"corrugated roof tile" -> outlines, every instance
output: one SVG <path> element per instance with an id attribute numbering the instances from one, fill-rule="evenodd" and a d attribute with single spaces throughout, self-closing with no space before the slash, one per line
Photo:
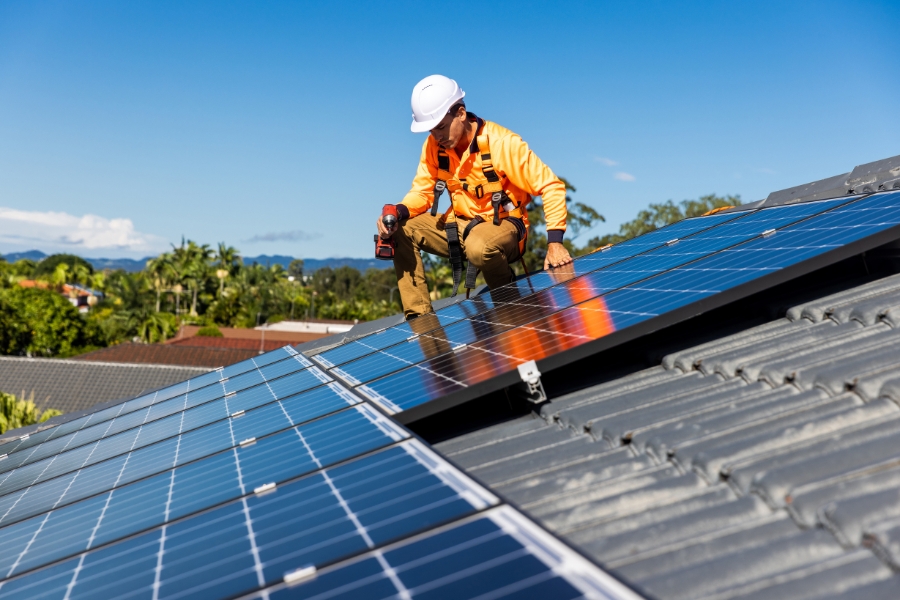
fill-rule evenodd
<path id="1" fill-rule="evenodd" d="M 619 519 L 594 527 L 576 531 L 570 535 L 571 540 L 584 548 L 603 562 L 632 558 L 660 553 L 667 549 L 671 551 L 706 534 L 722 532 L 744 524 L 749 520 L 771 515 L 771 511 L 761 499 L 751 496 L 736 499 L 728 486 L 720 485 L 692 498 L 693 502 L 682 502 L 661 507 L 656 507 L 625 519 Z"/>
<path id="2" fill-rule="evenodd" d="M 838 541 L 846 547 L 856 547 L 862 544 L 864 535 L 885 522 L 900 518 L 900 489 L 891 488 L 861 496 L 834 500 L 818 510 L 818 521 L 830 530 Z"/>
<path id="3" fill-rule="evenodd" d="M 793 307 L 787 311 L 786 318 L 793 321 L 801 319 L 806 319 L 816 322 L 826 319 L 832 313 L 839 311 L 842 307 L 855 305 L 870 298 L 889 293 L 900 291 L 900 275 L 892 275 L 834 294 Z"/>
<path id="4" fill-rule="evenodd" d="M 798 532 L 782 539 L 776 544 L 768 544 L 743 550 L 739 555 L 730 554 L 714 557 L 707 561 L 643 581 L 642 585 L 648 592 L 676 600 L 695 600 L 737 588 L 753 581 L 764 580 L 787 572 L 819 563 L 843 554 L 843 550 L 827 532 L 816 530 Z"/>
<path id="5" fill-rule="evenodd" d="M 884 463 L 878 463 L 834 477 L 797 486 L 790 490 L 787 508 L 792 517 L 800 526 L 810 528 L 816 526 L 819 509 L 831 502 L 838 501 L 842 499 L 863 496 L 894 488 L 900 488 L 900 456 Z"/>
<path id="6" fill-rule="evenodd" d="M 864 586 L 890 580 L 893 575 L 891 569 L 874 557 L 870 551 L 858 550 L 772 577 L 760 580 L 735 590 L 731 590 L 724 595 L 708 597 L 708 600 L 730 599 L 751 600 L 771 600 L 775 598 L 781 598 L 793 600 L 815 600 L 835 594 L 841 597 Z"/>

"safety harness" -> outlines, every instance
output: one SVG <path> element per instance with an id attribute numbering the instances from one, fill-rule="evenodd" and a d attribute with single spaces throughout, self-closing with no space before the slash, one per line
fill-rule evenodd
<path id="1" fill-rule="evenodd" d="M 457 221 L 450 218 L 451 214 L 455 215 L 453 208 L 453 193 L 460 189 L 467 192 L 471 190 L 478 199 L 489 193 L 493 210 L 493 226 L 499 226 L 503 218 L 510 218 L 519 233 L 519 245 L 520 259 L 524 256 L 527 239 L 527 226 L 523 218 L 525 201 L 517 206 L 503 188 L 500 177 L 495 170 L 492 162 L 488 136 L 483 134 L 476 137 L 477 147 L 481 155 L 482 171 L 487 182 L 473 186 L 464 179 L 461 183 L 451 171 L 449 157 L 443 148 L 438 147 L 438 172 L 434 187 L 434 192 L 431 215 L 436 217 L 440 197 L 444 190 L 449 190 L 450 206 L 441 218 L 448 241 L 448 250 L 453 276 L 453 285 L 451 297 L 456 296 L 462 278 L 463 258 Z M 468 290 L 474 289 L 478 269 L 469 263 L 466 273 L 465 285 Z M 480 216 L 475 216 L 468 224 L 462 233 L 461 240 L 464 241 L 475 227 L 486 221 Z M 522 259 L 522 265 L 527 275 L 527 269 Z"/>

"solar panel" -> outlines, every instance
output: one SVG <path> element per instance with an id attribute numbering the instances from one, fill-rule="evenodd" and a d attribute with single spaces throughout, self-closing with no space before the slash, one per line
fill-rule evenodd
<path id="1" fill-rule="evenodd" d="M 557 600 L 584 598 L 638 598 L 635 594 L 613 578 L 592 568 L 588 562 L 507 507 L 499 507 L 430 533 L 368 553 L 315 573 L 311 569 L 297 575 L 316 575 L 312 581 L 300 581 L 297 585 L 282 584 L 267 590 L 270 600 L 343 598 L 550 598 Z"/>
<path id="2" fill-rule="evenodd" d="M 308 579 L 316 570 L 360 554 L 365 561 L 369 552 L 417 533 L 420 537 L 384 552 L 384 557 L 408 557 L 410 550 L 428 552 L 434 559 L 434 548 L 445 547 L 450 537 L 460 542 L 460 532 L 469 537 L 454 548 L 470 559 L 505 549 L 502 576 L 493 583 L 530 580 L 539 572 L 542 579 L 555 579 L 554 586 L 533 589 L 585 589 L 568 597 L 636 597 L 628 590 L 507 507 L 475 520 L 459 520 L 498 504 L 498 498 L 451 467 L 417 440 L 407 440 L 333 467 L 327 467 L 274 486 L 259 486 L 255 492 L 217 506 L 104 545 L 105 537 L 132 531 L 129 521 L 145 515 L 145 504 L 133 498 L 115 510 L 110 502 L 80 503 L 80 518 L 45 526 L 45 538 L 34 532 L 15 558 L 9 572 L 25 573 L 0 584 L 0 598 L 101 597 L 215 598 L 230 597 L 281 581 L 295 582 L 298 570 Z M 140 496 L 163 504 L 166 514 L 171 508 L 171 491 Z M 330 578 L 323 573 L 316 585 L 331 588 L 348 583 L 346 577 Z M 558 565 L 543 565 L 533 557 L 546 557 L 549 548 Z M 78 552 L 85 543 L 99 547 Z M 0 562 L 5 569 L 14 552 Z M 282 594 L 302 589 L 282 587 Z M 443 569 L 452 571 L 452 563 L 443 562 Z M 520 544 L 510 555 L 509 544 Z M 523 555 L 533 556 L 531 561 L 520 561 Z"/>
<path id="3" fill-rule="evenodd" d="M 0 451 L 10 456 L 14 453 L 61 438 L 69 439 L 78 434 L 83 434 L 85 429 L 105 429 L 104 421 L 114 420 L 120 423 L 112 428 L 118 430 L 158 418 L 156 405 L 172 406 L 180 401 L 194 405 L 206 400 L 219 397 L 232 390 L 225 390 L 224 385 L 228 378 L 248 372 L 260 370 L 260 381 L 310 366 L 309 361 L 290 347 L 285 347 L 260 356 L 243 361 L 222 369 L 215 370 L 172 386 L 88 414 L 55 427 L 19 438 L 4 445 Z M 279 360 L 282 367 L 268 367 Z M 0 472 L 9 469 L 1 461 Z M 147 409 L 146 413 L 133 414 L 142 409 Z M 85 437 L 78 436 L 79 441 Z"/>
<path id="4" fill-rule="evenodd" d="M 485 318 L 478 326 L 490 333 L 468 343 L 460 333 L 444 334 L 452 328 L 462 329 L 458 323 L 428 335 L 430 347 L 417 341 L 425 358 L 418 361 L 414 352 L 396 346 L 360 360 L 356 368 L 346 364 L 330 372 L 352 383 L 387 372 L 392 373 L 356 388 L 387 411 L 398 414 L 400 421 L 408 422 L 494 389 L 518 382 L 517 365 L 530 360 L 542 361 L 543 368 L 552 368 L 775 284 L 898 238 L 900 194 L 888 193 L 858 199 L 807 203 L 755 211 L 741 219 L 730 221 L 696 236 L 593 272 L 499 309 L 521 311 L 514 327 L 505 326 L 517 316 L 506 317 L 496 330 Z M 717 275 L 714 280 L 703 275 L 711 271 Z M 530 311 L 537 305 L 544 314 Z M 587 344 L 602 339 L 602 344 Z"/>
<path id="5" fill-rule="evenodd" d="M 502 505 L 502 501 L 441 458 L 388 417 L 301 357 L 285 359 L 283 349 L 231 370 L 227 380 L 220 369 L 210 376 L 145 396 L 80 417 L 76 424 L 16 448 L 0 478 L 0 598 L 95 598 L 99 597 L 224 598 L 258 591 L 285 581 L 296 582 L 296 574 L 323 569 L 417 536 L 441 535 L 443 529 Z M 604 573 L 557 541 L 562 551 L 582 562 L 590 576 L 602 580 Z M 509 507 L 503 508 L 536 531 L 541 531 Z M 559 581 L 579 581 L 577 574 L 561 574 Z"/>
<path id="6" fill-rule="evenodd" d="M 584 276 L 567 278 L 551 287 L 543 284 L 542 290 L 523 298 L 515 299 L 463 320 L 432 330 L 430 320 L 420 324 L 421 318 L 394 329 L 401 331 L 403 326 L 422 335 L 404 337 L 398 345 L 382 348 L 379 355 L 372 341 L 366 338 L 344 345 L 352 349 L 339 354 L 340 347 L 312 358 L 325 367 L 341 366 L 332 372 L 354 386 L 407 366 L 541 318 L 584 300 L 612 290 L 756 236 L 767 230 L 779 227 L 841 204 L 847 200 L 837 200 L 766 209 L 718 220 L 717 225 L 685 235 L 677 229 L 666 228 L 655 233 L 654 240 L 649 243 L 636 244 L 635 250 L 643 250 L 629 256 L 624 252 L 602 264 L 590 255 L 574 262 L 596 265 L 597 269 L 587 269 Z M 339 362 L 351 356 L 357 359 L 363 355 L 362 348 L 367 346 L 369 358 L 356 363 Z M 419 342 L 404 345 L 407 340 Z"/>
<path id="7" fill-rule="evenodd" d="M 367 335 L 360 339 L 316 355 L 314 360 L 327 368 L 343 364 L 371 352 L 405 341 L 411 336 L 429 331 L 478 315 L 498 306 L 517 300 L 528 294 L 571 279 L 575 274 L 541 272 L 527 278 L 478 296 L 438 310 L 434 315 L 424 315 L 415 320 L 414 324 L 406 323 Z M 700 217 L 679 222 L 611 247 L 607 251 L 582 257 L 576 260 L 577 269 L 588 272 L 664 245 L 670 240 L 691 235 L 744 215 L 740 213 Z"/>
<path id="8" fill-rule="evenodd" d="M 327 385 L 250 410 L 234 410 L 228 418 L 182 434 L 175 428 L 174 437 L 80 469 L 71 473 L 33 485 L 20 492 L 0 496 L 0 526 L 5 525 L 138 480 L 237 446 L 243 441 L 268 435 L 292 426 L 296 426 L 338 411 L 359 402 L 357 397 L 335 383 Z"/>
<path id="9" fill-rule="evenodd" d="M 682 239 L 669 237 L 669 242 L 582 276 L 543 290 L 525 298 L 509 303 L 411 340 L 418 343 L 402 343 L 345 364 L 330 372 L 355 386 L 408 366 L 460 348 L 471 343 L 536 320 L 583 301 L 751 238 L 761 233 L 838 205 L 841 200 L 768 209 L 748 214 Z"/>
<path id="10" fill-rule="evenodd" d="M 286 480 L 379 448 L 409 437 L 405 433 L 368 406 L 361 405 L 313 422 L 247 443 L 236 444 L 232 449 L 71 505 L 2 529 L 2 537 L 6 542 L 0 549 L 0 565 L 10 563 L 14 565 L 6 576 L 20 572 L 24 568 L 36 566 L 105 541 L 117 539 L 241 496 L 249 491 Z M 45 539 L 50 552 L 36 553 Z"/>
<path id="11" fill-rule="evenodd" d="M 281 397 L 307 389 L 330 379 L 313 367 L 294 376 L 286 376 L 283 381 L 274 380 L 251 392 L 224 396 L 220 402 L 210 402 L 126 431 L 98 441 L 55 454 L 10 470 L 0 476 L 0 496 L 112 458 L 158 442 L 175 434 L 182 434 L 250 407 L 273 401 Z M 283 394 L 279 397 L 273 389 Z"/>

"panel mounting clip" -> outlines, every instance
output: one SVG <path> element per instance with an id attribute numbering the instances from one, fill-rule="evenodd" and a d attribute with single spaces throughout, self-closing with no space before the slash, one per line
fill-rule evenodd
<path id="1" fill-rule="evenodd" d="M 540 378 L 541 374 L 534 360 L 532 360 L 518 365 L 518 372 L 522 382 L 514 387 L 524 399 L 532 403 L 538 404 L 548 400 Z"/>

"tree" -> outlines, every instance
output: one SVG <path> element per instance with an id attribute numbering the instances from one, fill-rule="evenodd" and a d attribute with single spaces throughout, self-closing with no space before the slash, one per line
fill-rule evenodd
<path id="1" fill-rule="evenodd" d="M 21 398 L 10 393 L 0 392 L 0 435 L 8 430 L 41 423 L 55 416 L 62 414 L 60 410 L 49 408 L 42 411 L 35 406 L 33 391 L 29 399 L 25 399 L 24 392 Z"/>
<path id="2" fill-rule="evenodd" d="M 301 281 L 303 276 L 304 262 L 302 259 L 295 259 L 291 261 L 288 267 L 287 272 L 289 276 L 293 276 L 296 280 Z"/>
<path id="3" fill-rule="evenodd" d="M 37 264 L 34 270 L 34 277 L 38 278 L 43 277 L 50 277 L 60 264 L 65 264 L 70 272 L 74 273 L 80 267 L 81 271 L 85 271 L 89 274 L 93 274 L 94 270 L 92 265 L 84 259 L 78 256 L 70 254 L 54 254 L 43 259 Z"/>
<path id="4" fill-rule="evenodd" d="M 663 203 L 650 204 L 648 208 L 641 210 L 636 218 L 621 225 L 617 234 L 608 234 L 589 240 L 585 250 L 590 251 L 609 244 L 615 244 L 649 232 L 661 227 L 689 218 L 699 216 L 711 210 L 729 206 L 737 206 L 741 204 L 740 195 L 730 195 L 722 197 L 710 194 L 701 197 L 696 200 L 684 200 L 677 204 L 670 200 Z"/>
<path id="5" fill-rule="evenodd" d="M 24 333 L 16 329 L 15 346 L 6 350 L 12 354 L 25 354 L 29 356 L 70 356 L 77 353 L 83 347 L 93 345 L 96 341 L 77 309 L 65 298 L 53 291 L 36 288 L 23 288 L 16 286 L 2 292 L 2 296 L 14 311 L 16 321 L 24 326 Z"/>
<path id="6" fill-rule="evenodd" d="M 224 242 L 220 242 L 217 249 L 215 266 L 217 266 L 216 275 L 219 281 L 219 297 L 223 295 L 225 281 L 226 277 L 234 275 L 238 267 L 242 264 L 242 260 L 237 249 L 231 246 L 227 246 Z"/>
<path id="7" fill-rule="evenodd" d="M 150 276 L 156 295 L 156 301 L 155 308 L 156 312 L 160 312 L 161 306 L 161 294 L 163 290 L 168 288 L 176 274 L 174 269 L 173 258 L 170 253 L 163 253 L 156 257 L 149 259 L 146 264 L 146 272 Z"/>

